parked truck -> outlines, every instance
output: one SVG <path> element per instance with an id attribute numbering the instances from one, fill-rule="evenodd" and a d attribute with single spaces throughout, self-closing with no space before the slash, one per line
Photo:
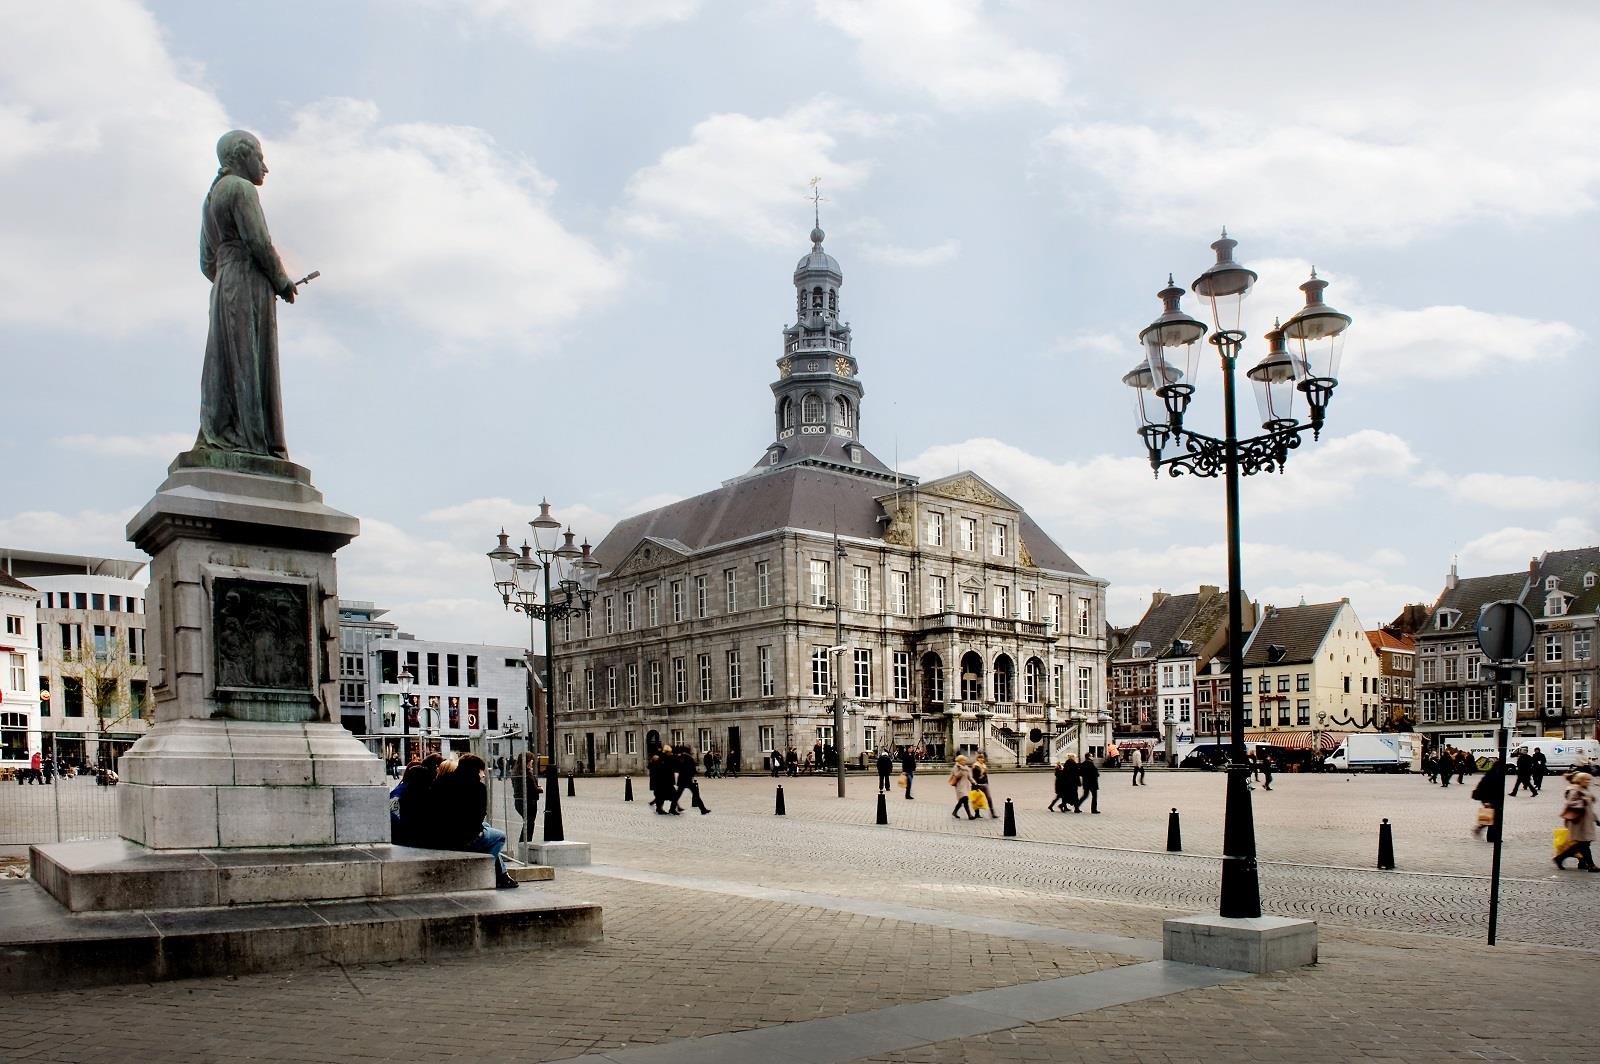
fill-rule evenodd
<path id="1" fill-rule="evenodd" d="M 1508 737 L 1508 756 L 1515 764 L 1515 756 L 1520 747 L 1531 753 L 1542 749 L 1546 758 L 1546 773 L 1551 774 L 1563 774 L 1574 769 L 1591 767 L 1600 762 L 1600 741 L 1593 739 L 1570 739 L 1513 735 Z M 1488 770 L 1497 754 L 1497 737 L 1446 737 L 1440 743 L 1463 750 L 1471 754 L 1480 770 Z"/>
<path id="2" fill-rule="evenodd" d="M 1344 740 L 1326 759 L 1326 763 L 1335 770 L 1344 771 L 1404 772 L 1412 771 L 1417 752 L 1416 737 L 1409 733 L 1356 733 L 1346 736 Z"/>

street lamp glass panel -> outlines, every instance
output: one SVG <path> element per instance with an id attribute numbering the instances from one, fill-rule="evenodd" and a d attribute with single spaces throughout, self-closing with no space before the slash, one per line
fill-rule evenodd
<path id="1" fill-rule="evenodd" d="M 509 547 L 507 534 L 502 530 L 498 535 L 498 545 L 487 554 L 491 563 L 495 589 L 504 596 L 508 595 L 515 585 L 514 566 L 518 556 L 515 550 Z"/>
<path id="2" fill-rule="evenodd" d="M 1192 290 L 1210 305 L 1215 328 L 1221 331 L 1239 331 L 1243 299 L 1249 293 L 1257 278 L 1256 274 L 1233 260 L 1232 252 L 1237 242 L 1228 237 L 1224 229 L 1221 238 L 1210 245 L 1218 258 L 1192 285 Z"/>
<path id="3" fill-rule="evenodd" d="M 1122 381 L 1133 390 L 1136 427 L 1141 432 L 1147 428 L 1166 425 L 1167 417 L 1163 403 L 1156 395 L 1153 383 L 1156 378 L 1148 361 L 1138 364 L 1122 376 Z M 1163 383 L 1174 383 L 1177 377 L 1176 371 L 1169 366 L 1162 371 Z"/>
<path id="4" fill-rule="evenodd" d="M 532 558 L 529 545 L 524 543 L 522 556 L 518 558 L 514 564 L 514 570 L 516 593 L 526 602 L 533 602 L 538 586 L 539 575 L 541 568 L 539 563 Z"/>
<path id="5" fill-rule="evenodd" d="M 403 701 L 409 695 L 413 682 L 413 676 L 408 671 L 404 671 L 399 675 L 398 682 Z"/>
<path id="6" fill-rule="evenodd" d="M 1178 377 L 1165 383 L 1183 383 L 1192 392 L 1196 377 L 1201 342 L 1207 330 L 1204 325 L 1181 310 L 1179 304 L 1184 290 L 1173 284 L 1169 274 L 1169 286 L 1158 294 L 1163 304 L 1163 312 L 1138 335 L 1145 348 L 1153 371 L 1157 373 L 1156 384 L 1158 390 L 1164 387 L 1159 363 L 1167 363 L 1176 370 Z"/>
<path id="7" fill-rule="evenodd" d="M 1301 381 L 1316 381 L 1329 388 L 1337 383 L 1344 340 L 1352 319 L 1325 303 L 1322 296 L 1329 282 L 1318 277 L 1313 269 L 1310 279 L 1300 287 L 1306 297 L 1306 304 L 1283 325 L 1283 332 L 1289 346 L 1299 357 L 1305 375 Z"/>
<path id="8" fill-rule="evenodd" d="M 1269 430 L 1294 424 L 1296 420 L 1294 405 L 1297 381 L 1304 379 L 1303 366 L 1285 349 L 1282 329 L 1276 328 L 1266 333 L 1270 351 L 1246 374 L 1252 382 L 1263 426 Z"/>

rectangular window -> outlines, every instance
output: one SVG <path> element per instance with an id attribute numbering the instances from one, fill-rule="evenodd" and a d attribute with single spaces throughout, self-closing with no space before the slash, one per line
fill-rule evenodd
<path id="1" fill-rule="evenodd" d="M 614 756 L 616 752 L 616 731 L 607 731 L 605 735 L 604 752 L 606 756 Z"/>
<path id="2" fill-rule="evenodd" d="M 1172 687 L 1174 683 L 1174 668 L 1171 664 L 1161 665 L 1161 675 L 1160 686 L 1165 687 Z"/>
<path id="3" fill-rule="evenodd" d="M 944 514 L 937 512 L 929 512 L 928 517 L 927 537 L 929 546 L 942 546 L 944 531 Z"/>
<path id="4" fill-rule="evenodd" d="M 1280 693 L 1288 693 L 1290 689 L 1290 678 L 1289 674 L 1279 674 L 1277 682 L 1277 691 Z M 1346 678 L 1346 685 L 1348 691 L 1348 678 Z"/>
<path id="5" fill-rule="evenodd" d="M 725 600 L 725 611 L 730 614 L 737 611 L 737 584 L 736 569 L 730 568 L 723 571 Z"/>
<path id="6" fill-rule="evenodd" d="M 624 732 L 624 745 L 625 753 L 630 756 L 635 755 L 637 751 L 636 731 L 629 730 Z"/>
<path id="7" fill-rule="evenodd" d="M 574 736 L 570 731 L 563 735 L 564 754 L 569 757 L 574 756 Z"/>
<path id="8" fill-rule="evenodd" d="M 1455 656 L 1451 655 L 1442 659 L 1442 676 L 1443 682 L 1455 682 L 1458 677 L 1458 662 Z"/>
<path id="9" fill-rule="evenodd" d="M 1447 689 L 1442 692 L 1443 714 L 1445 721 L 1450 722 L 1460 721 L 1461 717 L 1460 691 L 1455 689 Z"/>
<path id="10" fill-rule="evenodd" d="M 711 737 L 711 730 L 707 728 L 700 728 L 697 733 L 698 743 L 696 749 L 696 753 L 702 755 L 710 748 L 712 740 Z"/>
<path id="11" fill-rule="evenodd" d="M 1077 674 L 1077 700 L 1079 709 L 1086 710 L 1090 708 L 1092 689 L 1093 672 L 1091 667 L 1079 666 Z"/>
<path id="12" fill-rule="evenodd" d="M 614 630 L 614 596 L 607 595 L 603 597 L 603 613 L 604 623 L 603 630 L 604 634 L 612 634 Z"/>
<path id="13" fill-rule="evenodd" d="M 728 684 L 728 696 L 730 700 L 736 700 L 742 698 L 742 674 L 740 654 L 739 649 L 729 649 L 726 654 L 726 661 Z"/>
<path id="14" fill-rule="evenodd" d="M 589 709 L 597 708 L 596 696 L 595 676 L 593 667 L 586 667 L 584 671 L 585 697 L 584 708 Z"/>
<path id="15" fill-rule="evenodd" d="M 866 566 L 854 566 L 852 577 L 852 609 L 859 611 L 867 611 L 871 610 L 870 597 L 870 586 L 871 568 Z"/>
<path id="16" fill-rule="evenodd" d="M 1049 596 L 1049 615 L 1048 619 L 1051 633 L 1057 633 L 1062 630 L 1063 608 L 1063 600 L 1061 595 L 1053 594 Z"/>
<path id="17" fill-rule="evenodd" d="M 1432 683 L 1437 681 L 1437 660 L 1431 656 L 1422 658 L 1419 680 L 1422 683 Z"/>
<path id="18" fill-rule="evenodd" d="M 910 573 L 905 571 L 893 571 L 892 576 L 893 585 L 892 600 L 892 610 L 897 615 L 907 615 L 909 608 L 909 599 Z"/>
<path id="19" fill-rule="evenodd" d="M 707 577 L 702 575 L 694 577 L 695 587 L 696 617 L 701 618 L 707 617 L 709 612 L 709 594 Z"/>
<path id="20" fill-rule="evenodd" d="M 684 618 L 684 589 L 682 580 L 671 581 L 670 589 L 672 616 L 673 622 L 681 622 Z"/>
<path id="21" fill-rule="evenodd" d="M 460 656 L 456 654 L 446 654 L 446 681 L 448 687 L 458 687 L 460 675 Z"/>
<path id="22" fill-rule="evenodd" d="M 1023 588 L 1019 593 L 1019 615 L 1022 620 L 1029 621 L 1035 620 L 1035 591 Z"/>
<path id="23" fill-rule="evenodd" d="M 640 691 L 638 663 L 630 662 L 626 666 L 627 704 L 631 707 L 639 706 Z"/>
<path id="24" fill-rule="evenodd" d="M 1573 697 L 1572 702 L 1574 710 L 1584 710 L 1590 707 L 1590 696 L 1591 678 L 1587 676 L 1573 676 Z"/>
<path id="25" fill-rule="evenodd" d="M 770 606 L 770 567 L 767 561 L 757 561 L 756 566 L 757 606 L 763 608 Z"/>
<path id="26" fill-rule="evenodd" d="M 1438 723 L 1438 715 L 1437 692 L 1430 690 L 1426 690 L 1421 693 L 1421 718 L 1424 723 Z"/>
<path id="27" fill-rule="evenodd" d="M 910 653 L 905 651 L 894 651 L 892 658 L 892 696 L 895 700 L 908 701 L 910 697 Z"/>
<path id="28" fill-rule="evenodd" d="M 1078 597 L 1078 604 L 1077 628 L 1079 636 L 1087 636 L 1091 634 L 1092 603 L 1089 597 Z"/>
<path id="29" fill-rule="evenodd" d="M 475 688 L 479 686 L 479 658 L 475 655 L 468 655 L 466 658 L 466 686 L 470 688 Z"/>
<path id="30" fill-rule="evenodd" d="M 1476 656 L 1472 656 L 1467 659 L 1466 674 L 1466 680 L 1474 682 L 1481 680 L 1482 676 L 1482 658 Z"/>
<path id="31" fill-rule="evenodd" d="M 1466 708 L 1467 716 L 1471 719 L 1482 718 L 1485 700 L 1485 691 L 1481 688 L 1469 688 L 1466 692 Z"/>
<path id="32" fill-rule="evenodd" d="M 1585 661 L 1590 660 L 1592 631 L 1586 630 L 1573 631 L 1573 661 Z"/>
<path id="33" fill-rule="evenodd" d="M 673 681 L 674 685 L 675 701 L 680 704 L 687 703 L 687 681 L 685 660 L 681 656 L 672 658 Z"/>
<path id="34" fill-rule="evenodd" d="M 140 665 L 145 662 L 146 639 L 147 635 L 146 630 L 137 628 L 128 628 L 127 635 L 128 659 L 130 664 Z M 364 675 L 364 659 L 357 655 L 355 673 L 359 676 Z"/>
<path id="35" fill-rule="evenodd" d="M 1544 696 L 1543 705 L 1548 709 L 1559 709 L 1562 705 L 1563 684 L 1561 675 L 1545 676 L 1544 681 Z"/>
<path id="36" fill-rule="evenodd" d="M 1308 692 L 1310 689 L 1310 674 L 1302 673 L 1296 675 L 1296 691 L 1301 692 Z"/>
<path id="37" fill-rule="evenodd" d="M 1001 584 L 994 589 L 994 615 L 998 618 L 1010 618 L 1010 587 Z"/>
<path id="38" fill-rule="evenodd" d="M 647 624 L 652 627 L 659 625 L 659 601 L 658 588 L 654 585 L 646 587 L 646 608 Z"/>
<path id="39" fill-rule="evenodd" d="M 829 657 L 828 648 L 824 646 L 814 646 L 811 658 L 811 689 L 813 697 L 830 694 L 829 673 Z"/>
<path id="40" fill-rule="evenodd" d="M 942 576 L 932 576 L 929 583 L 929 613 L 941 613 L 945 611 L 948 603 L 947 588 L 947 578 Z"/>
<path id="41" fill-rule="evenodd" d="M 606 666 L 606 702 L 607 708 L 616 708 L 619 703 L 619 696 L 617 671 L 615 666 Z"/>
<path id="42" fill-rule="evenodd" d="M 82 717 L 84 714 L 82 681 L 75 677 L 62 677 L 63 711 L 64 716 L 71 717 Z"/>
<path id="43" fill-rule="evenodd" d="M 91 593 L 91 609 L 102 612 L 105 608 L 105 597 L 103 593 Z"/>
<path id="44" fill-rule="evenodd" d="M 427 671 L 426 676 L 426 687 L 440 687 L 440 669 L 439 654 L 435 652 L 426 654 Z"/>
<path id="45" fill-rule="evenodd" d="M 871 687 L 871 649 L 855 648 L 852 653 L 853 659 L 853 696 L 858 699 L 868 699 L 872 698 Z"/>
<path id="46" fill-rule="evenodd" d="M 697 658 L 697 663 L 699 686 L 699 701 L 709 703 L 712 699 L 712 679 L 711 658 L 709 654 L 699 654 Z"/>
<path id="47" fill-rule="evenodd" d="M 768 645 L 758 647 L 758 669 L 761 697 L 772 697 L 775 689 L 772 662 L 772 647 Z"/>
<path id="48" fill-rule="evenodd" d="M 677 747 L 684 744 L 684 731 L 680 728 L 673 728 L 670 732 L 670 742 L 673 747 Z"/>
<path id="49" fill-rule="evenodd" d="M 992 554 L 997 557 L 1008 557 L 1008 530 L 1005 524 L 994 524 L 992 528 L 991 541 Z"/>
<path id="50" fill-rule="evenodd" d="M 810 603 L 815 606 L 824 606 L 829 604 L 829 587 L 830 565 L 829 561 L 812 559 L 809 563 L 809 579 Z"/>
<path id="51" fill-rule="evenodd" d="M 1280 700 L 1278 707 L 1278 726 L 1288 726 L 1291 721 L 1291 713 L 1289 704 L 1287 700 Z"/>
<path id="52" fill-rule="evenodd" d="M 633 631 L 636 626 L 635 591 L 628 591 L 623 593 L 623 622 L 625 631 Z"/>
<path id="53" fill-rule="evenodd" d="M 662 672 L 661 663 L 657 660 L 651 660 L 648 664 L 648 676 L 650 704 L 656 706 L 661 705 L 663 696 L 662 681 Z"/>
<path id="54" fill-rule="evenodd" d="M 562 675 L 562 687 L 565 693 L 565 711 L 571 713 L 574 708 L 575 694 L 572 679 L 572 674 L 570 669 L 564 669 Z"/>
<path id="55" fill-rule="evenodd" d="M 1297 725 L 1309 725 L 1311 720 L 1311 703 L 1309 699 L 1297 699 L 1296 706 Z"/>
<path id="56" fill-rule="evenodd" d="M 962 591 L 962 612 L 969 615 L 978 615 L 980 611 L 980 606 L 979 593 L 975 591 Z"/>
<path id="57" fill-rule="evenodd" d="M 969 552 L 976 552 L 977 520 L 969 518 L 959 518 L 960 549 Z"/>
<path id="58" fill-rule="evenodd" d="M 759 725 L 758 730 L 758 743 L 761 753 L 771 753 L 775 748 L 775 727 L 771 725 Z"/>
<path id="59" fill-rule="evenodd" d="M 26 658 L 24 654 L 12 652 L 9 656 L 9 669 L 10 689 L 14 691 L 24 691 L 27 687 L 27 679 Z"/>
<path id="60" fill-rule="evenodd" d="M 1064 686 L 1065 666 L 1058 664 L 1052 667 L 1052 699 L 1056 705 L 1062 705 Z"/>
<path id="61" fill-rule="evenodd" d="M 22 635 L 23 623 L 23 617 L 19 615 L 7 615 L 5 619 L 5 629 L 7 635 L 11 635 L 18 636 Z"/>
<path id="62" fill-rule="evenodd" d="M 1562 637 L 1557 634 L 1547 634 L 1545 638 L 1544 661 L 1549 662 L 1560 662 L 1562 658 Z"/>

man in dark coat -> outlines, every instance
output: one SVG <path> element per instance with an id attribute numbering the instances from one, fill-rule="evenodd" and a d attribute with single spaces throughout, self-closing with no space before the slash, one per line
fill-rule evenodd
<path id="1" fill-rule="evenodd" d="M 668 811 L 662 808 L 664 803 L 673 800 L 676 790 L 673 778 L 673 765 L 671 751 L 665 746 L 656 749 L 651 755 L 648 762 L 649 785 L 653 796 L 650 804 L 656 813 L 663 814 Z M 679 812 L 674 801 L 672 812 Z"/>
<path id="2" fill-rule="evenodd" d="M 1547 759 L 1543 749 L 1535 749 L 1532 758 L 1532 770 L 1530 776 L 1530 781 L 1535 797 L 1541 792 L 1544 779 L 1547 769 Z"/>
<path id="3" fill-rule="evenodd" d="M 1074 812 L 1081 812 L 1081 806 L 1086 799 L 1091 803 L 1091 814 L 1098 814 L 1099 769 L 1092 756 L 1084 759 L 1080 767 L 1080 781 L 1083 792 L 1077 796 L 1074 802 Z"/>
<path id="4" fill-rule="evenodd" d="M 887 791 L 890 787 L 890 778 L 893 770 L 894 760 L 886 747 L 877 752 L 876 765 L 878 773 L 880 791 Z"/>
<path id="5" fill-rule="evenodd" d="M 1057 765 L 1054 771 L 1054 796 L 1047 809 L 1067 812 L 1067 806 L 1076 800 L 1080 776 L 1076 760 L 1070 754 L 1066 760 Z"/>
<path id="6" fill-rule="evenodd" d="M 906 777 L 905 798 L 909 800 L 913 799 L 912 789 L 916 770 L 916 758 L 911 747 L 908 745 L 901 748 L 900 759 L 901 768 Z"/>
<path id="7" fill-rule="evenodd" d="M 696 760 L 689 747 L 686 745 L 679 748 L 675 759 L 677 771 L 677 789 L 673 796 L 673 806 L 671 812 L 676 813 L 680 812 L 680 801 L 685 791 L 690 793 L 694 807 L 704 815 L 710 812 L 703 802 L 696 781 Z"/>
<path id="8" fill-rule="evenodd" d="M 1516 796 L 1522 788 L 1526 788 L 1532 798 L 1535 792 L 1531 777 L 1534 763 L 1526 748 L 1522 747 L 1516 751 L 1514 759 L 1514 783 L 1510 792 L 1510 796 Z"/>

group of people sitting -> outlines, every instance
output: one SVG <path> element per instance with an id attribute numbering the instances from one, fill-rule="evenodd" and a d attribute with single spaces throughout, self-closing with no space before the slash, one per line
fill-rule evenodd
<path id="1" fill-rule="evenodd" d="M 488 823 L 487 765 L 477 754 L 464 753 L 448 760 L 436 752 L 409 765 L 390 794 L 391 833 L 394 844 L 489 854 L 494 860 L 496 887 L 515 888 L 518 884 L 508 874 L 501 854 L 508 836 Z"/>
<path id="2" fill-rule="evenodd" d="M 648 761 L 649 786 L 652 794 L 651 806 L 657 814 L 677 815 L 681 813 L 680 800 L 685 792 L 691 795 L 693 805 L 704 815 L 710 812 L 702 800 L 696 779 L 697 761 L 689 745 L 674 747 L 663 745 L 651 751 Z"/>

